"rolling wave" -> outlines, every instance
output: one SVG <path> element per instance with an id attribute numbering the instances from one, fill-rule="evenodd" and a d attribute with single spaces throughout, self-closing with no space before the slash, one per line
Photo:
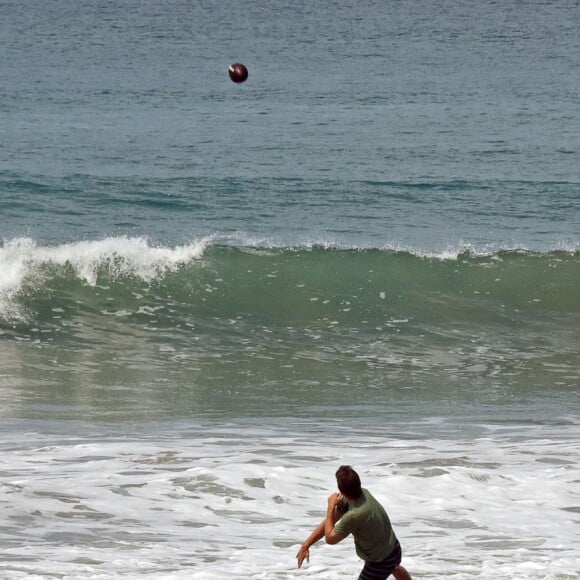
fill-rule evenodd
<path id="1" fill-rule="evenodd" d="M 440 253 L 424 253 L 401 249 L 345 249 L 316 245 L 282 248 L 265 245 L 231 245 L 209 238 L 174 247 L 153 246 L 146 238 L 119 237 L 52 245 L 39 245 L 29 238 L 13 239 L 0 246 L 0 319 L 6 325 L 42 320 L 42 312 L 50 306 L 66 310 L 66 304 L 95 305 L 103 299 L 113 304 L 121 301 L 120 311 L 135 311 L 142 307 L 143 296 L 155 291 L 157 304 L 178 304 L 175 310 L 219 317 L 243 313 L 282 323 L 328 315 L 352 318 L 354 310 L 358 313 L 358 324 L 369 317 L 382 319 L 385 308 L 396 316 L 434 318 L 433 304 L 439 304 L 439 311 L 454 318 L 461 310 L 466 316 L 474 311 L 499 309 L 540 309 L 557 312 L 579 312 L 577 293 L 580 282 L 580 255 L 578 251 L 558 250 L 542 253 L 508 249 L 494 252 L 480 252 L 463 247 Z"/>

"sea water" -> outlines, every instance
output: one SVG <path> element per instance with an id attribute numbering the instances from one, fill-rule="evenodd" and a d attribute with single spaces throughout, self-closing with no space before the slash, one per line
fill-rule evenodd
<path id="1" fill-rule="evenodd" d="M 349 538 L 336 546 L 314 545 L 309 563 L 298 571 L 295 556 L 301 543 L 323 517 L 337 466 L 350 463 L 387 508 L 413 578 L 568 579 L 580 577 L 579 358 L 580 331 L 579 38 L 580 7 L 577 2 L 327 2 L 49 2 L 0 2 L 0 334 L 0 578 L 355 579 L 362 565 Z M 251 75 L 242 86 L 231 83 L 226 69 L 234 60 L 245 63 Z"/>

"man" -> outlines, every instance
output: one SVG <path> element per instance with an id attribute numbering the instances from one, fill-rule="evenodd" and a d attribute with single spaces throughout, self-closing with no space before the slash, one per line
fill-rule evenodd
<path id="1" fill-rule="evenodd" d="M 309 562 L 309 548 L 324 536 L 327 544 L 336 544 L 352 533 L 354 538 L 356 553 L 366 562 L 357 580 L 386 580 L 392 573 L 396 580 L 411 580 L 411 577 L 405 568 L 400 564 L 402 556 L 401 548 L 386 512 L 379 502 L 374 498 L 368 490 L 362 488 L 360 479 L 356 471 L 349 466 L 340 466 L 336 473 L 337 484 L 340 493 L 332 493 L 328 499 L 327 515 L 301 546 L 297 554 L 298 565 L 299 569 L 306 558 Z"/>

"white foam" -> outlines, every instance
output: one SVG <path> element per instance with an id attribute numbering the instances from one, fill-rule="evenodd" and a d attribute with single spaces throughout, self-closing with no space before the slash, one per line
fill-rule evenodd
<path id="1" fill-rule="evenodd" d="M 96 286 L 99 269 L 105 266 L 112 275 L 133 275 L 145 280 L 150 280 L 168 271 L 172 271 L 184 264 L 201 257 L 210 239 L 205 239 L 185 245 L 170 247 L 158 247 L 151 245 L 147 238 L 122 236 L 93 241 L 79 241 L 50 246 L 39 245 L 31 238 L 19 238 L 5 242 L 0 248 L 0 316 L 18 318 L 21 314 L 15 297 L 25 283 L 42 283 L 42 267 L 48 265 L 64 266 L 69 265 L 80 279 L 92 286 Z"/>
<path id="2" fill-rule="evenodd" d="M 0 516 L 0 540 L 4 543 L 0 574 L 3 578 L 63 576 L 78 578 L 139 578 L 149 574 L 157 578 L 233 579 L 354 578 L 361 566 L 349 538 L 337 546 L 318 544 L 311 549 L 311 563 L 298 572 L 294 558 L 298 547 L 324 515 L 327 495 L 334 489 L 334 471 L 339 464 L 350 463 L 358 467 L 364 484 L 386 505 L 405 551 L 404 562 L 415 578 L 554 579 L 579 575 L 577 503 L 579 481 L 577 426 L 568 426 L 569 432 L 528 432 L 525 440 L 497 434 L 471 441 L 421 438 L 393 441 L 354 432 L 346 447 L 333 434 L 321 434 L 319 426 L 304 424 L 293 427 L 201 426 L 195 431 L 172 426 L 170 431 L 122 437 L 65 438 L 31 433 L 14 434 L 0 443 L 4 508 Z"/>

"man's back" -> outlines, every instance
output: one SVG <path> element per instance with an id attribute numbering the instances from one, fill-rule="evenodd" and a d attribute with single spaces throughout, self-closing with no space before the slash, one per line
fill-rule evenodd
<path id="1" fill-rule="evenodd" d="M 359 557 L 369 562 L 379 562 L 386 558 L 392 551 L 396 543 L 397 539 L 392 529 L 388 515 L 381 505 L 368 490 L 363 489 L 362 494 L 336 524 L 335 529 L 336 533 L 343 536 L 353 533 L 356 551 Z"/>

